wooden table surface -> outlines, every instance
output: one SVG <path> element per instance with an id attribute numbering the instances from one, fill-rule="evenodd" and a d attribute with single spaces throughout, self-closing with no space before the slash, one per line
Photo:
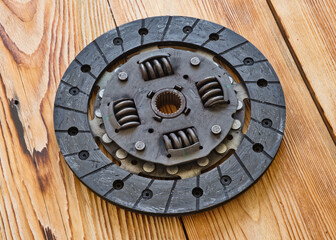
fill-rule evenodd
<path id="1" fill-rule="evenodd" d="M 0 230 L 2 239 L 202 239 L 336 239 L 336 50 L 336 3 L 332 0 L 325 1 L 313 0 L 208 0 L 141 0 L 0 0 L 0 159 Z M 255 185 L 246 192 L 225 205 L 203 213 L 189 216 L 169 218 L 144 216 L 126 211 L 112 205 L 96 196 L 77 180 L 62 158 L 56 140 L 53 128 L 53 107 L 56 90 L 62 76 L 68 65 L 81 49 L 101 34 L 117 26 L 136 19 L 159 15 L 184 15 L 210 20 L 232 29 L 245 37 L 264 53 L 275 69 L 283 86 L 287 107 L 287 118 L 285 135 L 277 156 L 269 169 Z"/>

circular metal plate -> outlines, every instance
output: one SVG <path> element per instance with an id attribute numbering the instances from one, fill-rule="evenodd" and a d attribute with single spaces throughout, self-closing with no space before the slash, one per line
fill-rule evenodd
<path id="1" fill-rule="evenodd" d="M 209 209 L 224 203 L 241 193 L 253 184 L 265 171 L 273 160 L 278 150 L 283 136 L 285 125 L 285 101 L 280 83 L 273 69 L 265 57 L 249 42 L 241 36 L 226 28 L 215 23 L 188 17 L 167 16 L 148 18 L 127 23 L 100 36 L 81 51 L 67 69 L 62 79 L 56 95 L 54 114 L 54 125 L 57 139 L 62 153 L 68 165 L 79 179 L 93 191 L 108 201 L 119 206 L 130 210 L 148 214 L 163 215 L 178 215 L 198 212 Z M 179 44 L 196 48 L 201 48 L 212 53 L 231 68 L 245 85 L 249 96 L 251 108 L 251 119 L 248 130 L 236 152 L 214 169 L 192 178 L 177 180 L 156 180 L 130 173 L 111 162 L 109 158 L 103 154 L 97 145 L 91 133 L 88 117 L 88 105 L 91 92 L 96 81 L 107 68 L 122 58 L 135 52 L 145 46 L 160 44 L 167 45 Z M 183 31 L 187 26 L 190 31 Z"/>

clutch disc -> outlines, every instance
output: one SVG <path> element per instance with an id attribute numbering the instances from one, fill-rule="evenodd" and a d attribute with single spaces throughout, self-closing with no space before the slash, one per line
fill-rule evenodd
<path id="1" fill-rule="evenodd" d="M 227 28 L 208 21 L 187 17 L 165 16 L 142 19 L 128 23 L 101 35 L 80 52 L 65 72 L 57 91 L 54 109 L 54 124 L 57 140 L 65 160 L 73 172 L 87 187 L 106 200 L 126 209 L 152 215 L 179 215 L 203 211 L 225 203 L 251 186 L 266 170 L 275 157 L 283 136 L 285 124 L 285 101 L 280 83 L 273 69 L 267 60 L 250 42 Z"/>

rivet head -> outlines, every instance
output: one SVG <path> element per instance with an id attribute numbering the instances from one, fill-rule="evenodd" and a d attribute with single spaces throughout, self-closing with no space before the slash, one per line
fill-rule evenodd
<path id="1" fill-rule="evenodd" d="M 192 66 L 198 66 L 200 63 L 200 59 L 198 57 L 195 57 L 191 58 L 190 62 Z"/>
<path id="2" fill-rule="evenodd" d="M 127 81 L 128 77 L 127 73 L 125 72 L 120 72 L 118 75 L 118 79 L 121 81 Z"/>
<path id="3" fill-rule="evenodd" d="M 237 130 L 240 129 L 241 125 L 241 122 L 239 120 L 235 119 L 233 123 L 232 128 L 233 130 Z"/>
<path id="4" fill-rule="evenodd" d="M 205 157 L 206 158 L 202 158 L 197 160 L 197 164 L 202 167 L 207 166 L 209 163 L 209 159 Z"/>
<path id="5" fill-rule="evenodd" d="M 241 110 L 243 108 L 243 104 L 242 101 L 240 101 L 238 100 L 237 110 Z"/>
<path id="6" fill-rule="evenodd" d="M 234 83 L 234 79 L 230 76 L 229 75 L 229 79 L 232 85 Z"/>
<path id="7" fill-rule="evenodd" d="M 220 134 L 221 132 L 221 127 L 218 125 L 213 125 L 211 128 L 211 132 L 216 135 Z"/>
<path id="8" fill-rule="evenodd" d="M 102 137 L 103 142 L 106 143 L 111 143 L 112 141 L 112 139 L 105 133 Z"/>
<path id="9" fill-rule="evenodd" d="M 153 172 L 155 169 L 155 164 L 150 162 L 145 162 L 147 163 L 144 163 L 143 167 L 144 171 L 148 172 L 149 173 Z"/>
<path id="10" fill-rule="evenodd" d="M 227 146 L 225 144 L 221 143 L 215 148 L 215 149 L 217 153 L 222 154 L 226 152 L 227 150 Z"/>
<path id="11" fill-rule="evenodd" d="M 116 154 L 117 158 L 121 159 L 125 159 L 128 155 L 127 152 L 122 149 L 118 149 L 116 152 Z"/>
<path id="12" fill-rule="evenodd" d="M 166 169 L 168 173 L 172 175 L 177 174 L 179 169 L 178 170 L 178 166 L 169 166 L 171 167 L 167 167 L 167 169 Z"/>
<path id="13" fill-rule="evenodd" d="M 99 118 L 102 118 L 102 114 L 100 109 L 97 109 L 95 112 L 95 116 Z"/>
<path id="14" fill-rule="evenodd" d="M 100 98 L 103 98 L 104 90 L 103 88 L 102 90 L 100 90 L 98 94 Z"/>
<path id="15" fill-rule="evenodd" d="M 145 143 L 141 141 L 137 141 L 135 144 L 135 149 L 139 151 L 141 151 L 145 149 Z"/>

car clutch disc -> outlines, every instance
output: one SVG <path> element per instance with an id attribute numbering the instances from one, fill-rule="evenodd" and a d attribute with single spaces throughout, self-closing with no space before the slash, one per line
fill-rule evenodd
<path id="1" fill-rule="evenodd" d="M 54 106 L 54 126 L 59 146 L 66 162 L 77 177 L 91 190 L 109 202 L 132 211 L 155 215 L 179 215 L 203 211 L 227 202 L 251 186 L 264 173 L 275 157 L 283 136 L 285 124 L 285 100 L 279 80 L 267 59 L 250 42 L 227 28 L 208 21 L 188 17 L 165 16 L 148 18 L 127 23 L 100 36 L 81 51 L 67 69 L 59 85 Z"/>

